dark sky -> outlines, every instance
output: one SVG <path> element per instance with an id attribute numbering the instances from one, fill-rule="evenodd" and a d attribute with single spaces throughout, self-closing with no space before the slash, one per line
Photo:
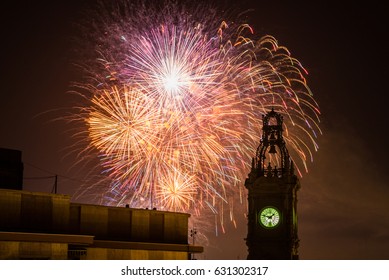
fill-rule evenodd
<path id="1" fill-rule="evenodd" d="M 323 134 L 319 139 L 319 151 L 314 154 L 314 162 L 309 164 L 309 172 L 301 178 L 302 188 L 299 192 L 299 230 L 301 259 L 389 259 L 389 197 L 387 111 L 387 73 L 388 51 L 385 42 L 388 36 L 385 10 L 382 4 L 371 2 L 360 4 L 356 1 L 341 4 L 327 1 L 295 1 L 285 4 L 278 1 L 243 1 L 236 9 L 253 8 L 249 14 L 249 22 L 257 33 L 274 35 L 309 72 L 308 81 L 322 112 L 321 123 Z M 74 97 L 67 93 L 69 82 L 76 78 L 70 63 L 71 37 L 80 7 L 77 1 L 55 1 L 38 3 L 29 1 L 18 1 L 1 10 L 1 73 L 0 147 L 21 150 L 25 166 L 24 177 L 33 177 L 60 174 L 58 192 L 72 195 L 79 185 L 83 170 L 75 167 L 76 155 L 69 153 L 69 148 L 74 142 L 67 127 L 54 119 L 66 113 L 75 103 Z M 240 218 L 237 229 L 231 228 L 216 238 L 212 238 L 202 257 L 208 259 L 245 259 L 247 252 L 243 239 L 246 234 L 246 221 Z M 27 190 L 50 192 L 53 185 L 53 179 L 39 180 L 26 179 L 23 186 Z"/>

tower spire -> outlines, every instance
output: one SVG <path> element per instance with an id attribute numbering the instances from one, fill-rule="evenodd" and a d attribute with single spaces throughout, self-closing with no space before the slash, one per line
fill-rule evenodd
<path id="1" fill-rule="evenodd" d="M 283 117 L 273 109 L 265 115 L 262 116 L 263 127 L 262 128 L 262 136 L 254 158 L 253 159 L 253 172 L 257 173 L 257 175 L 262 175 L 266 176 L 267 172 L 265 172 L 269 164 L 273 166 L 277 166 L 276 173 L 277 177 L 285 176 L 292 173 L 292 164 L 283 136 Z"/>

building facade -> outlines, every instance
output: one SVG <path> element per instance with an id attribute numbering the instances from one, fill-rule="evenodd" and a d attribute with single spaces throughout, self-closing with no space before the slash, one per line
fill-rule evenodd
<path id="1" fill-rule="evenodd" d="M 175 260 L 191 259 L 192 253 L 203 253 L 203 247 L 188 244 L 188 222 L 189 214 L 153 210 L 72 203 L 69 195 L 42 193 L 8 189 L 0 189 L 0 259 L 50 259 L 63 260 L 67 259 L 126 260 L 166 259 Z"/>

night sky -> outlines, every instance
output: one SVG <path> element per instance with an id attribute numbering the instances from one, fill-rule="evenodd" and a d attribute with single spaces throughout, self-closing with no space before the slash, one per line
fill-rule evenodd
<path id="1" fill-rule="evenodd" d="M 389 211 L 388 156 L 387 109 L 388 52 L 386 43 L 388 32 L 384 5 L 371 2 L 360 4 L 355 1 L 340 4 L 326 1 L 315 2 L 311 1 L 284 4 L 279 1 L 239 1 L 240 5 L 232 4 L 239 10 L 254 9 L 246 15 L 257 34 L 271 34 L 298 59 L 309 72 L 308 81 L 322 112 L 321 119 L 322 136 L 318 139 L 319 151 L 314 154 L 314 161 L 308 165 L 309 172 L 301 178 L 302 187 L 298 194 L 300 259 L 389 259 Z M 34 1 L 20 1 L 9 3 L 1 9 L 1 74 L 0 147 L 21 150 L 24 164 L 24 190 L 51 192 L 54 182 L 52 178 L 36 180 L 27 178 L 50 176 L 59 173 L 58 193 L 72 195 L 79 186 L 85 170 L 76 164 L 78 155 L 70 152 L 74 142 L 67 124 L 54 120 L 68 114 L 77 99 L 68 93 L 70 82 L 79 78 L 71 65 L 72 38 L 76 28 L 74 24 L 80 17 L 80 1 L 72 1 L 41 3 Z M 210 244 L 199 258 L 212 259 L 245 259 L 247 255 L 246 246 L 243 239 L 246 235 L 246 222 L 243 218 L 238 221 L 238 229 L 228 228 L 226 233 L 210 239 Z"/>

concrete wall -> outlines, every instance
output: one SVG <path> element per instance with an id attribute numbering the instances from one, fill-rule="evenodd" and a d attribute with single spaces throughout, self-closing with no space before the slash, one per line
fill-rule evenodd
<path id="1" fill-rule="evenodd" d="M 188 243 L 188 239 L 187 241 L 188 235 L 188 216 L 180 215 L 165 215 L 164 220 L 164 231 L 165 241 L 169 243 L 173 243 L 175 239 L 176 240 L 180 240 L 182 244 L 183 243 Z"/>
<path id="2" fill-rule="evenodd" d="M 187 244 L 189 214 L 120 207 L 112 207 L 84 204 L 70 203 L 70 197 L 66 195 L 0 189 L 0 231 L 40 232 L 45 233 L 66 233 L 86 235 L 94 235 L 95 239 L 110 240 Z"/>
<path id="3" fill-rule="evenodd" d="M 168 251 L 139 250 L 120 249 L 102 248 L 88 248 L 86 253 L 85 259 L 94 260 L 146 260 L 188 260 L 188 252 Z"/>
<path id="4" fill-rule="evenodd" d="M 66 195 L 42 193 L 4 189 L 0 189 L 0 230 L 3 234 L 0 240 L 0 259 L 68 259 L 68 253 L 73 254 L 69 258 L 94 259 L 187 259 L 189 250 L 200 250 L 188 246 L 188 222 L 189 214 L 142 209 L 135 209 L 123 207 L 112 207 L 84 204 L 70 203 L 70 197 Z"/>
<path id="5" fill-rule="evenodd" d="M 0 230 L 9 231 L 43 232 L 55 232 L 62 233 L 67 231 L 69 226 L 69 213 L 70 197 L 66 195 L 51 194 L 45 193 L 39 193 L 24 191 L 9 190 L 5 189 L 0 189 Z"/>
<path id="6" fill-rule="evenodd" d="M 0 230 L 10 230 L 17 229 L 21 227 L 20 214 L 21 216 L 21 193 L 16 191 L 4 190 L 0 189 Z"/>
<path id="7" fill-rule="evenodd" d="M 136 209 L 121 207 L 112 207 L 72 203 L 70 206 L 70 233 L 75 234 L 95 235 L 95 239 L 106 240 L 135 241 L 165 243 L 187 244 L 188 224 L 189 214 L 166 212 L 152 210 Z"/>
<path id="8" fill-rule="evenodd" d="M 67 259 L 68 245 L 63 243 L 32 242 L 6 241 L 0 241 L 0 259 L 6 260 L 19 259 L 38 259 L 65 260 Z"/>

